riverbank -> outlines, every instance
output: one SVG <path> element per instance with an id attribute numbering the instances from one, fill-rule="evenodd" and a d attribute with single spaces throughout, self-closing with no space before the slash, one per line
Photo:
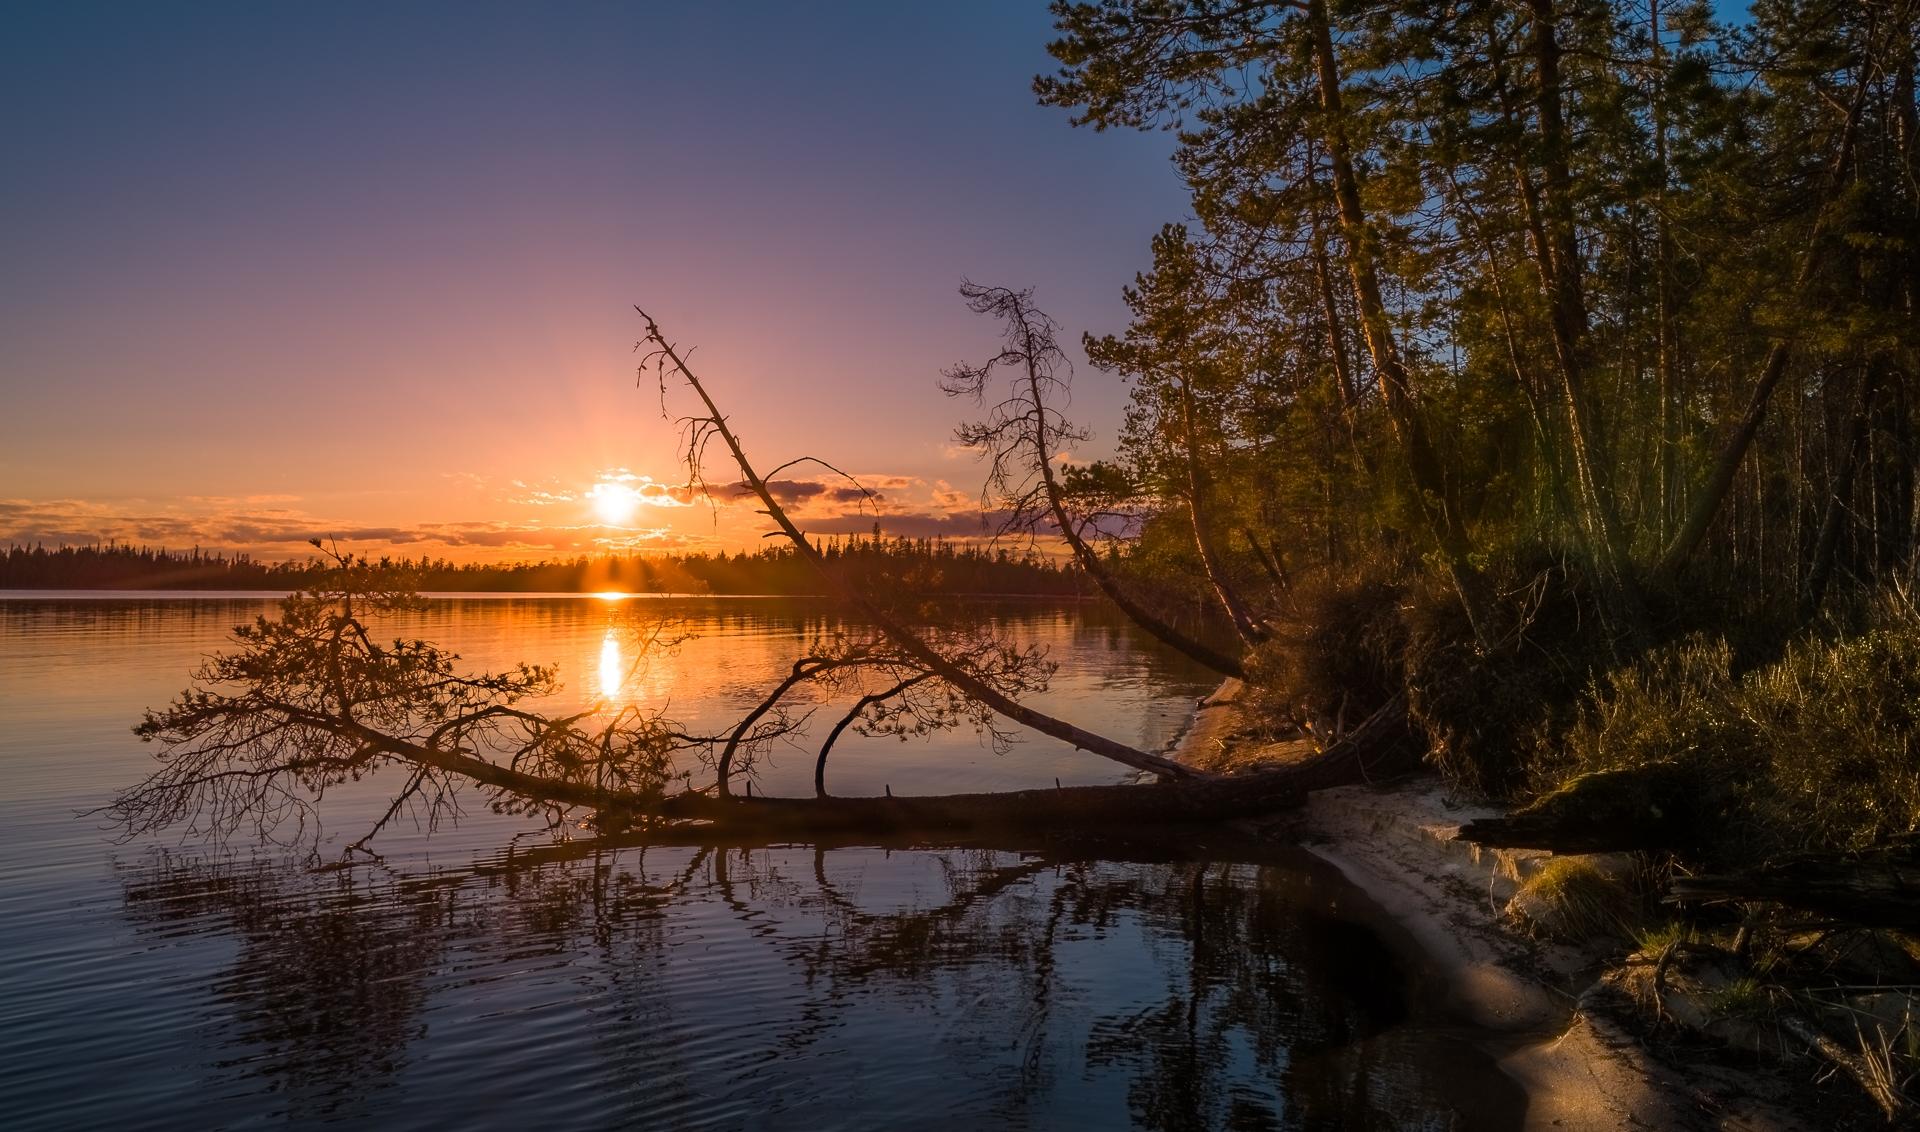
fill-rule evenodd
<path id="1" fill-rule="evenodd" d="M 1783 1087 L 1752 1071 L 1691 1062 L 1682 1067 L 1663 1060 L 1593 993 L 1607 969 L 1609 944 L 1574 947 L 1531 938 L 1505 910 L 1525 879 L 1551 857 L 1542 851 L 1486 851 L 1455 837 L 1463 823 L 1501 811 L 1452 799 L 1437 776 L 1420 775 L 1390 783 L 1315 791 L 1298 812 L 1262 826 L 1264 835 L 1292 839 L 1340 870 L 1372 903 L 1384 933 L 1401 939 L 1413 976 L 1441 989 L 1449 1012 L 1485 1035 L 1481 1043 L 1528 1095 L 1526 1128 L 1559 1130 L 1628 1128 L 1769 1130 L 1805 1127 L 1778 1104 Z M 1174 753 L 1185 762 L 1229 773 L 1299 757 L 1311 748 L 1302 743 L 1261 743 L 1244 735 L 1235 705 L 1240 685 L 1231 679 L 1199 704 Z"/>

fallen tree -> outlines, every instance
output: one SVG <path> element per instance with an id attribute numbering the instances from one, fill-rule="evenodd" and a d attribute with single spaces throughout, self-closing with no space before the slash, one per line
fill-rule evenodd
<path id="1" fill-rule="evenodd" d="M 1771 903 L 1853 924 L 1910 930 L 1920 923 L 1920 839 L 1910 839 L 1858 853 L 1801 854 L 1744 872 L 1675 877 L 1670 886 L 1669 899 L 1676 902 L 1740 902 Z"/>
<path id="2" fill-rule="evenodd" d="M 795 524 L 751 462 L 715 401 L 650 315 L 636 306 L 647 327 L 644 344 L 653 347 L 643 360 L 641 373 L 653 372 L 664 391 L 668 380 L 682 380 L 697 396 L 706 413 L 684 418 L 689 479 L 704 484 L 702 456 L 711 438 L 719 438 L 737 466 L 742 481 L 804 561 L 815 568 L 830 593 L 854 606 L 906 655 L 986 708 L 1012 721 L 1137 770 L 1148 771 L 1170 778 L 1195 777 L 1199 772 L 1173 761 L 1132 747 L 1038 711 L 1009 696 L 928 643 L 896 613 L 869 594 L 854 588 L 829 568 L 820 553 Z"/>
<path id="3" fill-rule="evenodd" d="M 496 810 L 544 815 L 557 825 L 587 810 L 589 823 L 606 831 L 688 826 L 728 832 L 956 834 L 1000 829 L 1034 831 L 1130 827 L 1245 817 L 1286 807 L 1311 790 L 1400 770 L 1411 753 L 1404 697 L 1397 697 L 1326 750 L 1283 768 L 1229 778 L 1212 776 L 1039 712 L 1015 698 L 1044 684 L 1044 658 L 946 625 L 916 631 L 901 612 L 839 580 L 781 506 L 683 357 L 647 319 L 655 375 L 685 380 L 707 412 L 686 421 L 691 471 L 708 438 L 720 438 L 767 515 L 838 596 L 880 631 L 880 641 L 849 641 L 796 663 L 791 674 L 737 725 L 720 734 L 699 734 L 638 708 L 547 716 L 530 705 L 559 686 L 552 668 L 523 664 L 501 672 L 461 672 L 457 656 L 423 640 L 377 640 L 377 618 L 418 609 L 422 600 L 387 573 L 341 554 L 325 582 L 284 599 L 281 614 L 235 630 L 237 650 L 213 655 L 194 673 L 195 683 L 163 710 L 149 711 L 135 733 L 162 746 L 159 769 L 105 807 L 131 834 L 180 824 L 209 833 L 231 833 L 246 826 L 271 837 L 290 822 L 303 830 L 328 788 L 390 768 L 405 770 L 405 784 L 355 851 L 404 811 L 431 824 L 457 814 L 462 788 L 477 788 Z M 1006 719 L 1157 778 L 1156 783 L 923 797 L 834 798 L 824 795 L 824 762 L 836 738 L 869 711 L 884 728 L 890 711 L 903 726 Z M 887 686 L 861 696 L 819 748 L 815 798 L 735 797 L 723 785 L 736 761 L 798 730 L 780 700 L 803 681 L 850 670 L 877 671 Z M 715 767 L 714 783 L 695 786 L 693 765 Z M 916 707 L 911 697 L 929 694 L 934 705 Z"/>
<path id="4" fill-rule="evenodd" d="M 1695 769 L 1672 760 L 1641 767 L 1603 770 L 1581 774 L 1509 815 L 1471 820 L 1459 830 L 1458 839 L 1489 847 L 1546 849 L 1558 853 L 1588 853 L 1686 848 L 1697 844 L 1716 828 L 1712 817 L 1727 799 L 1727 791 L 1705 781 Z"/>
<path id="5" fill-rule="evenodd" d="M 373 589 L 376 571 L 346 559 L 331 590 L 305 591 L 284 599 L 282 614 L 236 630 L 240 650 L 214 655 L 195 673 L 197 684 L 139 724 L 140 737 L 163 744 L 159 769 L 106 808 L 131 833 L 184 823 L 203 832 L 228 833 L 248 827 L 267 837 L 291 821 L 303 827 L 328 788 L 393 767 L 406 769 L 408 781 L 374 829 L 348 848 L 360 849 L 401 811 L 412 808 L 430 823 L 455 813 L 462 786 L 477 787 L 496 810 L 548 815 L 556 824 L 585 809 L 604 832 L 686 823 L 731 833 L 965 833 L 1000 829 L 1034 831 L 1224 820 L 1272 811 L 1296 802 L 1308 791 L 1403 769 L 1409 752 L 1403 700 L 1395 700 L 1332 747 L 1288 767 L 1233 778 L 1193 775 L 1154 785 L 1117 785 L 926 797 L 802 798 L 735 797 L 692 785 L 679 757 L 718 750 L 736 736 L 691 734 L 663 717 L 628 708 L 596 722 L 588 712 L 548 717 L 525 706 L 556 688 L 552 669 L 524 664 L 503 672 L 461 673 L 452 654 L 420 640 L 379 643 L 364 617 L 417 608 L 420 599 L 404 591 Z M 748 721 L 742 743 L 759 746 L 791 732 L 790 720 Z"/>
<path id="6" fill-rule="evenodd" d="M 983 420 L 960 426 L 955 439 L 987 460 L 988 470 L 983 502 L 991 501 L 1007 516 L 1001 530 L 1034 530 L 1049 521 L 1067 543 L 1078 565 L 1108 599 L 1142 630 L 1195 661 L 1223 675 L 1240 678 L 1246 674 L 1242 661 L 1182 632 L 1127 593 L 1088 540 L 1089 519 L 1071 514 L 1055 463 L 1074 443 L 1088 438 L 1048 402 L 1068 392 L 1066 356 L 1057 343 L 1054 322 L 1033 305 L 1029 291 L 965 283 L 960 290 L 974 312 L 997 317 L 1004 325 L 1003 351 L 980 364 L 959 363 L 944 373 L 942 391 L 985 405 L 997 370 L 1008 369 L 1015 375 Z M 1253 644 L 1261 635 L 1252 615 L 1214 578 L 1218 568 L 1208 559 L 1208 573 L 1235 628 Z M 1201 507 L 1197 491 L 1190 506 Z M 1203 553 L 1211 548 L 1202 536 Z"/>

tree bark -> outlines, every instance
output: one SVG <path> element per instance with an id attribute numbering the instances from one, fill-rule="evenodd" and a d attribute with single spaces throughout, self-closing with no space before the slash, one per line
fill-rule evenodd
<path id="1" fill-rule="evenodd" d="M 1653 78 L 1651 97 L 1658 185 L 1655 194 L 1656 383 L 1658 406 L 1659 447 L 1657 469 L 1656 529 L 1662 546 L 1671 537 L 1674 518 L 1678 432 L 1676 350 L 1672 286 L 1673 245 L 1667 213 L 1667 192 L 1670 180 L 1664 77 L 1665 59 L 1661 28 L 1661 0 L 1649 0 Z"/>
<path id="2" fill-rule="evenodd" d="M 1669 898 L 1676 901 L 1762 901 L 1830 916 L 1839 920 L 1868 926 L 1910 929 L 1920 922 L 1920 848 L 1911 843 L 1851 854 L 1808 854 L 1744 873 L 1674 877 Z"/>
<path id="3" fill-rule="evenodd" d="M 817 797 L 826 797 L 825 772 L 828 757 L 833 746 L 841 734 L 869 708 L 906 692 L 916 685 L 932 678 L 930 674 L 923 673 L 900 681 L 884 691 L 863 696 L 854 705 L 836 724 L 823 742 L 817 754 L 814 773 L 814 784 Z"/>
<path id="4" fill-rule="evenodd" d="M 1584 301 L 1568 153 L 1570 148 L 1563 113 L 1556 20 L 1552 0 L 1531 0 L 1531 41 L 1537 86 L 1536 105 L 1544 192 L 1537 195 L 1524 165 L 1515 159 L 1515 178 L 1535 249 L 1536 266 L 1547 299 L 1555 362 L 1560 378 L 1580 507 L 1580 524 L 1612 599 L 1611 603 L 1632 635 L 1645 636 L 1645 607 L 1627 564 L 1627 553 L 1612 487 L 1609 457 L 1586 389 L 1589 321 Z"/>
<path id="5" fill-rule="evenodd" d="M 1810 618 L 1818 613 L 1828 586 L 1837 554 L 1839 535 L 1848 513 L 1855 479 L 1869 433 L 1877 373 L 1875 366 L 1870 363 L 1863 365 L 1847 443 L 1841 458 L 1841 464 L 1831 483 L 1806 582 L 1801 597 L 1802 617 Z"/>
<path id="6" fill-rule="evenodd" d="M 354 740 L 367 755 L 384 755 L 456 776 L 531 801 L 596 810 L 609 831 L 650 821 L 700 824 L 704 833 L 947 833 L 1003 830 L 1027 833 L 1073 829 L 1122 829 L 1180 822 L 1210 822 L 1255 816 L 1293 805 L 1312 790 L 1366 781 L 1408 769 L 1418 762 L 1407 728 L 1405 698 L 1400 695 L 1325 751 L 1283 768 L 1229 777 L 1187 773 L 1170 782 L 917 797 L 805 798 L 729 797 L 688 791 L 666 797 L 532 775 L 467 754 L 392 737 L 348 718 L 284 709 L 298 723 Z"/>

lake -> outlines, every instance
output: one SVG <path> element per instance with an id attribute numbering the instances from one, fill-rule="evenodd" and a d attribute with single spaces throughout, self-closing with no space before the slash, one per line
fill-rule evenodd
<path id="1" fill-rule="evenodd" d="M 374 842 L 383 859 L 339 867 L 340 846 L 366 832 L 401 782 L 371 780 L 327 796 L 322 827 L 280 845 L 170 837 L 123 841 L 88 811 L 139 780 L 153 757 L 128 731 L 144 707 L 162 705 L 233 625 L 276 609 L 260 596 L 0 594 L 0 995 L 0 1120 L 7 1128 L 134 1127 L 1148 1128 L 1509 1127 L 1524 1104 L 1376 914 L 1333 870 L 1301 850 L 1188 831 L 1169 838 L 978 847 L 902 844 L 636 844 L 563 836 L 474 802 L 459 825 L 430 831 L 399 821 Z M 392 630 L 455 647 L 476 667 L 552 661 L 566 685 L 551 707 L 643 704 L 694 728 L 724 729 L 781 677 L 809 640 L 850 627 L 822 602 L 741 598 L 467 597 L 440 599 Z M 1167 747 L 1214 681 L 1094 605 L 982 601 L 974 611 L 1010 639 L 1046 646 L 1060 668 L 1037 706 L 1140 747 Z M 834 748 L 827 784 L 839 794 L 912 794 L 1124 781 L 1125 770 L 1031 734 L 1001 753 L 968 731 L 911 740 L 845 735 Z M 755 769 L 756 793 L 812 794 L 813 745 L 794 744 Z M 663 627 L 688 638 L 669 654 L 645 654 L 636 643 Z M 813 746 L 856 692 L 816 705 Z"/>

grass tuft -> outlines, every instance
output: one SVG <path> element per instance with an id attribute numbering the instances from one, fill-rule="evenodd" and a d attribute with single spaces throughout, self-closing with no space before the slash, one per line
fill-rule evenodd
<path id="1" fill-rule="evenodd" d="M 1637 916 L 1636 902 L 1622 883 L 1581 856 L 1557 856 L 1551 858 L 1519 888 L 1507 905 L 1507 912 L 1541 935 L 1569 942 L 1581 942 L 1609 936 L 1631 936 Z"/>

